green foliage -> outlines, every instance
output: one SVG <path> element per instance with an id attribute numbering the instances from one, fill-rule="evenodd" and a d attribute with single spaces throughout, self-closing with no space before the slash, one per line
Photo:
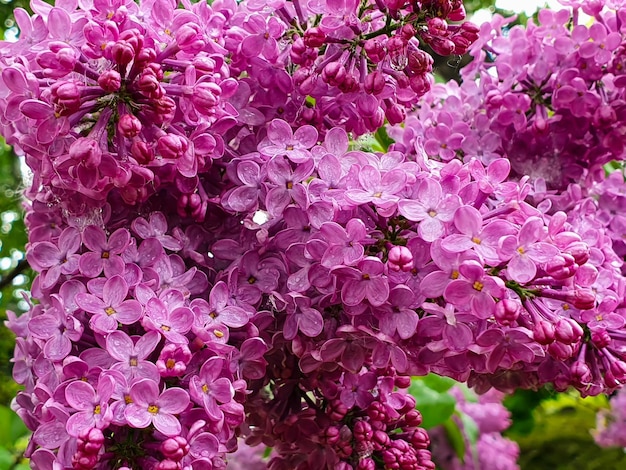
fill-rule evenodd
<path id="1" fill-rule="evenodd" d="M 29 432 L 19 417 L 11 410 L 7 407 L 0 405 L 0 470 L 20 470 L 29 468 L 28 464 L 23 461 L 22 455 L 26 445 Z"/>
<path id="2" fill-rule="evenodd" d="M 435 426 L 442 424 L 451 418 L 456 408 L 456 401 L 453 396 L 446 392 L 455 384 L 448 384 L 445 380 L 439 381 L 438 379 L 444 379 L 431 374 L 424 377 L 416 377 L 412 379 L 412 383 L 409 389 L 409 393 L 416 399 L 417 406 L 423 417 L 422 427 L 429 429 Z"/>

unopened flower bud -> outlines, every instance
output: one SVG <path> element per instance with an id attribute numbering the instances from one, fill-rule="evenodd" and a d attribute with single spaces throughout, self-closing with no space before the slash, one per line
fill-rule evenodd
<path id="1" fill-rule="evenodd" d="M 116 92 L 120 89 L 121 85 L 121 77 L 118 71 L 112 70 L 106 70 L 98 79 L 98 83 L 102 89 L 108 93 Z"/>
<path id="2" fill-rule="evenodd" d="M 562 318 L 557 321 L 555 329 L 555 336 L 557 340 L 565 344 L 572 344 L 577 343 L 581 339 L 583 334 L 583 330 L 579 324 L 573 320 L 566 318 Z"/>
<path id="3" fill-rule="evenodd" d="M 587 364 L 581 361 L 575 361 L 570 368 L 570 372 L 574 381 L 580 384 L 587 384 L 592 380 L 592 376 L 591 371 L 587 365 Z"/>
<path id="4" fill-rule="evenodd" d="M 146 142 L 142 141 L 135 141 L 131 146 L 131 154 L 139 164 L 145 165 L 151 162 L 154 158 L 154 153 L 152 149 Z"/>
<path id="5" fill-rule="evenodd" d="M 95 168 L 101 163 L 102 151 L 97 141 L 91 138 L 85 137 L 81 137 L 72 143 L 69 150 L 69 156 L 74 160 L 78 162 L 82 162 L 86 168 Z"/>
<path id="6" fill-rule="evenodd" d="M 606 330 L 594 330 L 591 334 L 591 340 L 594 345 L 599 349 L 605 348 L 611 344 L 611 338 Z"/>
<path id="7" fill-rule="evenodd" d="M 554 324 L 541 320 L 533 327 L 533 336 L 534 340 L 543 345 L 547 345 L 553 342 L 555 338 L 555 329 Z"/>
<path id="8" fill-rule="evenodd" d="M 385 79 L 382 73 L 378 71 L 374 71 L 366 76 L 364 82 L 364 92 L 371 94 L 377 94 L 383 91 L 385 84 Z"/>
<path id="9" fill-rule="evenodd" d="M 137 136 L 141 132 L 142 126 L 141 121 L 136 117 L 130 114 L 126 114 L 121 116 L 118 122 L 117 129 L 124 137 L 128 138 L 132 138 Z"/>
<path id="10" fill-rule="evenodd" d="M 326 38 L 326 34 L 318 27 L 313 27 L 306 30 L 303 40 L 306 46 L 312 48 L 318 48 L 324 45 Z"/>
<path id="11" fill-rule="evenodd" d="M 554 342 L 548 346 L 548 353 L 553 357 L 558 360 L 564 360 L 568 359 L 573 356 L 574 351 L 572 347 L 559 342 Z"/>
<path id="12" fill-rule="evenodd" d="M 374 63 L 379 63 L 385 58 L 386 54 L 384 44 L 378 39 L 371 39 L 366 41 L 364 45 L 364 49 L 369 59 Z"/>
<path id="13" fill-rule="evenodd" d="M 123 40 L 119 40 L 114 43 L 111 49 L 111 59 L 118 64 L 122 66 L 128 65 L 133 59 L 135 55 L 135 50 L 131 43 Z"/>
<path id="14" fill-rule="evenodd" d="M 331 62 L 325 66 L 322 72 L 322 79 L 327 83 L 332 86 L 336 86 L 342 83 L 345 79 L 347 75 L 345 68 L 341 63 L 337 62 Z"/>
<path id="15" fill-rule="evenodd" d="M 495 319 L 501 324 L 506 326 L 510 326 L 515 323 L 519 315 L 520 307 L 519 303 L 511 299 L 503 299 L 496 303 Z"/>

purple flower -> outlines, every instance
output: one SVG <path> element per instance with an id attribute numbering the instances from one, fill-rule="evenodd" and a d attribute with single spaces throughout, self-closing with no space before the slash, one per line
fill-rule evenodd
<path id="1" fill-rule="evenodd" d="M 154 297 L 148 300 L 145 309 L 146 313 L 142 321 L 145 328 L 149 330 L 155 330 L 161 333 L 168 341 L 178 344 L 187 344 L 188 340 L 184 335 L 189 332 L 193 324 L 194 316 L 191 310 L 187 307 L 179 306 L 180 302 L 176 301 L 172 302 L 167 296 L 168 290 L 160 298 Z"/>
<path id="2" fill-rule="evenodd" d="M 167 220 L 164 214 L 160 212 L 154 212 L 149 215 L 149 220 L 140 217 L 134 220 L 131 225 L 133 231 L 143 239 L 156 238 L 164 248 L 174 251 L 178 251 L 182 249 L 182 245 L 181 242 L 170 235 L 166 235 L 168 226 L 167 224 Z"/>
<path id="3" fill-rule="evenodd" d="M 529 217 L 521 228 L 517 236 L 513 235 L 506 236 L 500 239 L 498 252 L 502 255 L 503 259 L 508 259 L 507 272 L 511 279 L 521 283 L 526 283 L 531 281 L 535 277 L 537 270 L 537 263 L 545 263 L 549 261 L 559 254 L 560 250 L 553 245 L 538 240 L 545 238 L 546 232 L 543 221 L 537 217 Z"/>
<path id="4" fill-rule="evenodd" d="M 161 339 L 160 335 L 155 331 L 149 331 L 144 334 L 135 341 L 125 333 L 121 331 L 114 331 L 106 337 L 106 348 L 108 352 L 117 362 L 112 365 L 112 369 L 122 372 L 129 382 L 135 378 L 145 378 L 150 379 L 156 382 L 159 380 L 159 373 L 156 366 L 151 362 L 146 360 L 156 347 Z"/>
<path id="5" fill-rule="evenodd" d="M 47 290 L 56 284 L 61 275 L 68 275 L 75 274 L 78 270 L 79 255 L 76 254 L 81 245 L 80 234 L 76 229 L 68 226 L 61 234 L 58 241 L 58 246 L 50 242 L 45 241 L 34 243 L 27 256 L 31 265 L 43 271 L 40 276 L 42 289 Z"/>
<path id="6" fill-rule="evenodd" d="M 127 405 L 124 414 L 129 425 L 136 428 L 145 428 L 152 424 L 158 431 L 167 436 L 178 436 L 181 432 L 181 424 L 174 415 L 182 413 L 188 406 L 190 402 L 189 395 L 185 390 L 175 387 L 169 388 L 160 393 L 157 383 L 148 379 L 143 379 L 131 386 L 130 393 L 131 403 Z"/>
<path id="7" fill-rule="evenodd" d="M 108 404 L 108 402 L 114 390 L 114 381 L 110 377 L 104 376 L 98 382 L 97 392 L 89 383 L 80 380 L 70 383 L 65 390 L 65 397 L 68 404 L 77 412 L 70 416 L 66 425 L 67 431 L 71 436 L 76 437 L 84 430 L 95 427 L 99 429 L 105 429 L 112 420 L 112 412 Z"/>
<path id="8" fill-rule="evenodd" d="M 504 293 L 504 282 L 499 278 L 486 275 L 484 268 L 480 263 L 471 260 L 465 262 L 459 266 L 459 273 L 464 277 L 454 280 L 449 283 L 444 292 L 444 297 L 447 301 L 452 303 L 460 309 L 465 309 L 469 306 L 472 312 L 477 318 L 484 319 L 491 317 L 495 312 L 495 304 L 494 297 L 501 298 Z"/>
<path id="9" fill-rule="evenodd" d="M 142 308 L 140 303 L 133 299 L 125 300 L 128 293 L 128 286 L 125 280 L 121 276 L 115 275 L 107 280 L 102 290 L 101 299 L 93 294 L 81 293 L 76 296 L 76 302 L 78 306 L 88 312 L 93 314 L 90 320 L 90 326 L 96 333 L 106 334 L 117 330 L 119 324 L 130 325 L 139 320 L 142 316 Z"/>
<path id="10" fill-rule="evenodd" d="M 217 357 L 211 357 L 202 366 L 198 375 L 192 377 L 190 383 L 190 392 L 192 397 L 195 401 L 203 406 L 208 416 L 214 421 L 221 422 L 224 418 L 223 412 L 220 408 L 220 404 L 225 404 L 231 401 L 234 396 L 234 389 L 232 383 L 228 378 L 223 376 L 223 371 L 225 364 L 224 359 Z"/>
<path id="11" fill-rule="evenodd" d="M 361 243 L 367 236 L 367 231 L 364 223 L 359 219 L 352 219 L 347 222 L 345 228 L 334 222 L 325 222 L 320 228 L 319 237 L 323 239 L 329 245 L 321 260 L 321 264 L 329 269 L 339 265 L 351 266 L 355 264 L 363 258 L 364 252 L 364 248 Z"/>
<path id="12" fill-rule="evenodd" d="M 342 299 L 345 304 L 349 306 L 354 306 L 359 305 L 365 298 L 369 301 L 371 305 L 378 307 L 385 303 L 389 296 L 389 284 L 387 278 L 384 274 L 384 264 L 376 257 L 368 256 L 359 262 L 358 268 L 340 267 L 333 269 L 332 272 L 340 279 L 344 278 L 344 282 L 341 292 Z"/>
<path id="13" fill-rule="evenodd" d="M 50 308 L 43 314 L 31 318 L 28 324 L 28 328 L 31 334 L 36 338 L 44 341 L 43 352 L 45 357 L 53 361 L 59 361 L 65 358 L 71 352 L 72 346 L 72 342 L 77 341 L 81 338 L 83 331 L 83 326 L 75 317 L 65 314 L 62 304 L 57 300 L 57 307 Z"/>
<path id="14" fill-rule="evenodd" d="M 275 119 L 269 123 L 267 133 L 267 138 L 259 144 L 258 149 L 262 154 L 272 157 L 281 156 L 285 156 L 295 163 L 302 163 L 311 159 L 311 155 L 309 149 L 316 144 L 318 137 L 318 132 L 314 127 L 307 125 L 300 127 L 293 133 L 291 126 L 283 120 Z"/>
<path id="15" fill-rule="evenodd" d="M 124 270 L 124 262 L 120 255 L 130 245 L 130 235 L 127 229 L 118 229 L 109 237 L 108 242 L 105 232 L 99 227 L 91 225 L 86 227 L 83 233 L 83 243 L 91 251 L 83 254 L 80 258 L 79 263 L 80 272 L 86 277 L 95 278 L 104 270 L 105 275 L 108 277 L 118 274 L 122 274 Z"/>
<path id="16" fill-rule="evenodd" d="M 403 199 L 398 204 L 398 210 L 401 215 L 412 221 L 420 222 L 418 228 L 418 233 L 422 239 L 428 242 L 432 242 L 443 235 L 445 231 L 445 224 L 452 221 L 454 216 L 455 211 L 460 205 L 460 199 L 454 195 L 448 195 L 444 197 L 439 182 L 428 177 L 421 182 L 415 195 L 415 199 Z"/>
<path id="17" fill-rule="evenodd" d="M 311 299 L 301 295 L 293 293 L 286 296 L 287 304 L 286 310 L 287 314 L 283 328 L 285 339 L 290 340 L 294 339 L 297 335 L 299 331 L 303 334 L 309 337 L 315 337 L 321 333 L 324 325 L 324 321 L 320 312 L 316 309 L 311 307 Z"/>
<path id="18" fill-rule="evenodd" d="M 397 333 L 400 338 L 407 339 L 414 335 L 416 330 L 418 320 L 418 316 L 415 310 L 415 297 L 412 291 L 407 286 L 399 285 L 390 290 L 389 297 L 389 305 L 385 304 L 375 313 L 379 320 L 379 326 L 381 331 L 391 337 L 394 337 Z"/>
<path id="19" fill-rule="evenodd" d="M 401 192 L 405 187 L 407 181 L 407 177 L 405 172 L 399 169 L 390 170 L 381 175 L 381 172 L 373 166 L 369 165 L 365 165 L 359 170 L 358 177 L 361 188 L 350 189 L 346 191 L 345 196 L 348 201 L 356 205 L 372 203 L 376 206 L 381 215 L 388 216 L 394 212 L 399 198 L 397 194 Z"/>

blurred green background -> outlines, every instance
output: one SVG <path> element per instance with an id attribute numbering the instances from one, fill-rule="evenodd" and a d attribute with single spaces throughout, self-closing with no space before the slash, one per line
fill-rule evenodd
<path id="1" fill-rule="evenodd" d="M 608 406 L 608 397 L 597 397 L 583 400 L 575 394 L 558 394 L 547 390 L 535 391 L 519 391 L 507 399 L 506 404 L 513 413 L 514 425 L 506 435 L 519 443 L 522 453 L 519 466 L 525 470 L 615 470 L 626 469 L 626 455 L 622 448 L 600 449 L 593 441 L 591 432 L 594 427 L 597 411 Z M 13 352 L 14 336 L 4 325 L 7 310 L 20 314 L 29 307 L 20 293 L 28 289 L 33 275 L 24 258 L 24 249 L 27 239 L 22 218 L 23 212 L 21 193 L 24 185 L 20 160 L 4 142 L 0 140 L 0 321 L 0 403 L 0 470 L 21 469 L 29 468 L 28 463 L 21 457 L 28 441 L 28 432 L 19 419 L 9 408 L 10 402 L 20 388 L 11 379 L 11 359 Z M 18 34 L 12 15 L 13 9 L 17 7 L 29 9 L 26 1 L 0 0 L 0 34 L 7 39 Z M 448 58 L 440 58 L 436 65 L 441 80 L 455 79 L 459 64 L 450 65 Z M 465 0 L 465 6 L 469 13 L 486 8 L 495 13 L 494 0 Z M 528 18 L 521 15 L 518 21 L 523 22 Z M 508 12 L 497 10 L 503 14 Z"/>

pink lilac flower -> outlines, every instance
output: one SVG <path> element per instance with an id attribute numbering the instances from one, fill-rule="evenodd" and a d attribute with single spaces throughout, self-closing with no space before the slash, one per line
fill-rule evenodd
<path id="1" fill-rule="evenodd" d="M 160 392 L 156 383 L 148 379 L 143 379 L 133 384 L 130 390 L 131 403 L 127 405 L 124 414 L 129 425 L 136 428 L 146 428 L 152 424 L 157 430 L 167 436 L 178 436 L 181 431 L 181 424 L 175 415 L 182 413 L 188 406 L 190 402 L 189 395 L 185 390 L 176 387 L 168 388 Z"/>

